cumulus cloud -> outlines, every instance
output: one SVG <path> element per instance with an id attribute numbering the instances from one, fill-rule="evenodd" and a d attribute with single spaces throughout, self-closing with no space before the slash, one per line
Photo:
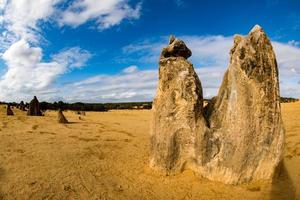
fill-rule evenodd
<path id="1" fill-rule="evenodd" d="M 99 29 L 106 29 L 119 24 L 125 19 L 136 19 L 140 17 L 141 3 L 138 3 L 135 8 L 130 6 L 127 1 L 121 0 L 107 0 L 103 1 L 95 0 L 78 0 L 73 3 L 65 10 L 61 14 L 59 21 L 60 25 L 68 25 L 76 27 L 85 23 L 90 20 L 95 20 Z"/>
<path id="2" fill-rule="evenodd" d="M 188 47 L 192 50 L 193 54 L 191 58 L 192 61 L 198 66 L 206 67 L 207 66 L 227 67 L 229 60 L 229 51 L 231 47 L 233 44 L 233 38 L 232 36 L 228 37 L 220 36 L 222 35 L 219 35 L 215 36 L 182 36 L 181 38 L 187 43 Z"/>
<path id="3" fill-rule="evenodd" d="M 55 10 L 55 6 L 60 0 L 41 0 L 37 1 L 23 0 L 12 0 L 8 1 L 2 0 L 2 5 L 0 8 L 2 11 L 2 20 L 7 33 L 5 37 L 7 39 L 11 42 L 14 42 L 20 39 L 24 39 L 28 41 L 35 42 L 39 42 L 39 37 L 40 29 L 38 23 L 42 20 L 46 22 Z"/>
<path id="4" fill-rule="evenodd" d="M 70 69 L 76 68 L 80 68 L 85 65 L 86 62 L 91 58 L 91 54 L 89 52 L 78 47 L 73 47 L 71 48 L 65 49 L 63 50 L 59 53 L 52 56 L 52 60 L 58 63 L 63 64 L 61 65 L 67 67 Z"/>
<path id="5" fill-rule="evenodd" d="M 7 66 L 7 71 L 0 79 L 0 91 L 1 89 L 0 99 L 9 98 L 14 99 L 17 93 L 18 98 L 24 98 L 33 93 L 48 89 L 48 88 L 58 76 L 63 74 L 75 67 L 82 67 L 91 55 L 86 51 L 82 50 L 78 47 L 67 49 L 57 54 L 52 56 L 52 60 L 48 62 L 43 62 L 42 59 L 43 56 L 42 49 L 38 47 L 32 47 L 23 39 L 11 45 L 9 49 L 2 56 Z"/>
<path id="6" fill-rule="evenodd" d="M 300 48 L 296 46 L 289 44 L 290 43 L 286 44 L 277 42 L 273 42 L 273 46 L 277 57 L 277 61 L 281 71 L 282 75 L 286 76 L 291 75 L 300 74 Z"/>
<path id="7" fill-rule="evenodd" d="M 127 0 L 107 0 L 103 1 L 95 0 L 77 0 L 72 3 L 66 8 L 60 8 L 60 4 L 64 2 L 64 0 L 40 0 L 36 1 L 28 0 L 0 0 L 0 23 L 2 23 L 10 37 L 3 37 L 13 42 L 22 39 L 33 42 L 39 42 L 42 30 L 39 25 L 44 22 L 51 21 L 57 22 L 61 25 L 67 25 L 75 27 L 85 23 L 90 20 L 94 20 L 100 29 L 105 29 L 120 24 L 125 19 L 137 19 L 140 17 L 141 3 L 138 3 L 134 8 L 130 6 Z"/>
<path id="8" fill-rule="evenodd" d="M 43 59 L 43 51 L 41 46 L 41 42 L 46 40 L 43 36 L 43 27 L 45 23 L 50 21 L 64 25 L 76 27 L 93 19 L 101 30 L 120 24 L 125 19 L 137 19 L 140 15 L 141 3 L 137 4 L 134 8 L 130 6 L 127 0 L 108 0 L 104 1 L 94 0 L 76 0 L 67 7 L 61 6 L 66 1 L 62 0 L 40 0 L 36 1 L 28 0 L 0 0 L 0 27 L 2 31 L 0 35 L 0 55 L 6 66 L 5 72 L 0 78 L 0 100 L 13 100 L 25 98 L 26 99 L 34 94 L 39 94 L 49 96 L 47 100 L 57 98 L 52 95 L 59 93 L 60 89 L 54 87 L 53 83 L 61 75 L 74 69 L 83 67 L 91 55 L 88 51 L 83 50 L 79 47 L 73 47 L 64 49 L 50 57 L 50 61 L 45 62 Z"/>

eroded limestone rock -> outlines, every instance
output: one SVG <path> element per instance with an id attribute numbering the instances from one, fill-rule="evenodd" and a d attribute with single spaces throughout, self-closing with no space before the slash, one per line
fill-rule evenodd
<path id="1" fill-rule="evenodd" d="M 14 114 L 12 110 L 10 105 L 8 103 L 7 108 L 7 116 L 13 116 Z"/>
<path id="2" fill-rule="evenodd" d="M 238 36 L 234 36 L 234 45 L 231 51 L 230 65 L 225 75 L 217 97 L 208 105 L 206 114 L 212 133 L 212 140 L 218 140 L 221 145 L 217 145 L 218 153 L 213 157 L 207 158 L 208 162 L 204 163 L 204 167 L 200 174 L 210 179 L 234 184 L 248 182 L 252 180 L 271 179 L 275 169 L 282 157 L 284 142 L 284 133 L 281 116 L 278 71 L 275 55 L 271 44 L 269 40 L 261 27 L 256 25 L 246 37 Z"/>
<path id="3" fill-rule="evenodd" d="M 192 163 L 193 169 L 206 178 L 231 184 L 246 183 L 252 181 L 270 179 L 282 158 L 284 143 L 284 131 L 281 118 L 278 73 L 276 60 L 271 43 L 261 27 L 255 26 L 246 37 L 235 35 L 233 47 L 231 51 L 230 65 L 224 76 L 218 95 L 203 109 L 203 102 L 201 84 L 191 64 L 181 55 L 172 52 L 172 45 L 177 39 L 171 38 L 171 44 L 163 50 L 162 55 L 167 48 L 170 56 L 160 56 L 159 81 L 157 94 L 153 103 L 153 116 L 151 138 L 151 166 L 161 169 L 165 172 L 178 172 L 188 163 Z M 181 49 L 189 49 L 183 46 L 181 42 Z"/>
<path id="4" fill-rule="evenodd" d="M 181 40 L 175 39 L 171 37 L 170 45 L 163 50 L 159 63 L 159 82 L 156 96 L 153 103 L 153 115 L 151 127 L 151 156 L 150 165 L 153 167 L 161 170 L 168 174 L 180 171 L 186 166 L 185 165 L 195 161 L 196 150 L 195 145 L 197 145 L 196 141 L 199 136 L 197 131 L 199 124 L 200 126 L 204 123 L 203 118 L 203 104 L 202 89 L 200 81 L 191 63 L 185 59 L 185 58 L 190 51 Z M 180 46 L 181 51 L 175 50 L 174 46 Z M 173 55 L 165 57 L 164 52 L 167 48 L 168 55 Z"/>
<path id="5" fill-rule="evenodd" d="M 36 96 L 34 96 L 33 100 L 30 102 L 28 112 L 27 110 L 27 115 L 30 116 L 42 116 L 42 112 L 40 110 L 39 102 Z"/>
<path id="6" fill-rule="evenodd" d="M 64 115 L 61 109 L 59 109 L 58 112 L 58 122 L 64 124 L 68 123 L 68 121 Z"/>

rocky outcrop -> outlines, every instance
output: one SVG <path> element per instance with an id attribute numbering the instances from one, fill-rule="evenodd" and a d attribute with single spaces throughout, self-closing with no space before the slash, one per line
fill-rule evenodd
<path id="1" fill-rule="evenodd" d="M 33 100 L 30 102 L 28 112 L 27 110 L 27 115 L 30 116 L 42 116 L 42 112 L 40 110 L 39 102 L 36 96 L 34 96 Z"/>
<path id="2" fill-rule="evenodd" d="M 150 165 L 155 168 L 163 171 L 167 174 L 180 171 L 187 165 L 192 164 L 197 153 L 196 150 L 201 148 L 195 148 L 198 142 L 196 138 L 200 138 L 198 129 L 200 125 L 202 128 L 204 123 L 203 112 L 203 104 L 202 89 L 200 81 L 191 63 L 186 60 L 187 55 L 191 55 L 191 51 L 186 46 L 183 41 L 171 37 L 169 46 L 163 49 L 159 64 L 159 82 L 156 96 L 153 103 L 153 115 L 151 127 L 151 154 Z"/>
<path id="3" fill-rule="evenodd" d="M 200 82 L 191 65 L 184 57 L 171 56 L 166 58 L 161 57 L 160 64 L 159 84 L 156 97 L 153 104 L 153 115 L 151 143 L 151 165 L 166 171 L 177 171 L 187 163 L 192 163 L 192 168 L 206 178 L 231 184 L 247 183 L 247 182 L 272 178 L 276 167 L 281 162 L 284 143 L 284 131 L 281 118 L 280 107 L 278 72 L 276 60 L 271 43 L 261 27 L 255 26 L 246 37 L 235 35 L 234 44 L 231 50 L 230 65 L 224 76 L 218 95 L 203 109 L 202 104 L 203 100 Z"/>
<path id="4" fill-rule="evenodd" d="M 7 116 L 13 116 L 14 114 L 12 110 L 10 105 L 8 103 L 7 108 Z"/>
<path id="5" fill-rule="evenodd" d="M 64 124 L 68 123 L 68 121 L 64 115 L 61 109 L 59 109 L 58 112 L 58 122 Z"/>
<path id="6" fill-rule="evenodd" d="M 234 38 L 234 45 L 231 51 L 230 65 L 225 75 L 220 89 L 218 95 L 207 108 L 207 118 L 213 135 L 211 140 L 217 140 L 222 142 L 218 146 L 218 154 L 211 158 L 207 158 L 207 162 L 201 174 L 210 179 L 221 181 L 227 183 L 238 183 L 247 182 L 253 180 L 267 179 L 271 178 L 275 169 L 282 157 L 284 141 L 284 132 L 281 118 L 279 89 L 278 72 L 276 60 L 271 43 L 261 27 L 255 26 L 246 37 L 236 35 Z"/>

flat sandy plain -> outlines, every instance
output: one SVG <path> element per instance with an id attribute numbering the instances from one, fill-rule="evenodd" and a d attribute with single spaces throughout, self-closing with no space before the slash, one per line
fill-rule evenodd
<path id="1" fill-rule="evenodd" d="M 25 112 L 14 109 L 15 116 L 6 117 L 4 106 L 0 106 L 0 199 L 82 199 L 86 200 L 93 199 L 126 199 L 130 200 L 149 199 L 159 199 L 163 200 L 174 199 L 182 200 L 187 199 L 285 199 L 300 199 L 300 102 L 282 104 L 283 118 L 286 130 L 286 143 L 284 161 L 279 171 L 278 176 L 271 181 L 238 186 L 232 186 L 206 180 L 187 170 L 177 176 L 165 176 L 154 172 L 148 167 L 149 149 L 149 125 L 152 111 L 146 110 L 95 112 L 87 112 L 86 116 L 80 117 L 70 110 L 64 113 L 71 123 L 66 125 L 57 124 L 57 113 L 53 111 L 46 112 L 45 117 L 27 117 Z"/>

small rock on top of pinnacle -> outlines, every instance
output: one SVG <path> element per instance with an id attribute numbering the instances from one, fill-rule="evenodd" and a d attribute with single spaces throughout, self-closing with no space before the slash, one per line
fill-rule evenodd
<path id="1" fill-rule="evenodd" d="M 190 57 L 192 54 L 191 50 L 189 49 L 183 41 L 176 38 L 172 35 L 170 37 L 169 44 L 167 47 L 163 48 L 161 55 L 161 58 L 176 57 L 182 57 L 186 59 Z"/>

